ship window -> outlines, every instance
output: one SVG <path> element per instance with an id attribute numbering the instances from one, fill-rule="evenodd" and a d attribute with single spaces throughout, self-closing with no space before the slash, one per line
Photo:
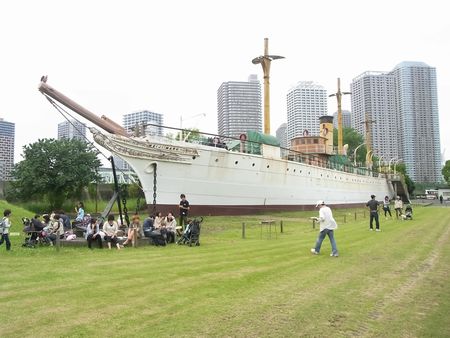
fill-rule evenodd
<path id="1" fill-rule="evenodd" d="M 235 161 L 235 165 L 239 164 L 238 163 L 238 161 Z"/>
<path id="2" fill-rule="evenodd" d="M 296 169 L 294 169 L 294 172 L 296 172 Z"/>
<path id="3" fill-rule="evenodd" d="M 308 172 L 308 176 L 309 175 L 312 173 Z"/>
<path id="4" fill-rule="evenodd" d="M 270 166 L 268 164 L 266 168 L 269 168 Z"/>
<path id="5" fill-rule="evenodd" d="M 219 161 L 217 157 L 215 160 L 215 162 L 218 162 Z"/>
<path id="6" fill-rule="evenodd" d="M 255 163 L 252 163 L 252 167 L 256 166 L 255 165 Z"/>
<path id="7" fill-rule="evenodd" d="M 289 168 L 287 168 L 286 171 L 289 171 Z"/>
<path id="8" fill-rule="evenodd" d="M 196 156 L 192 156 L 192 159 L 195 160 L 196 158 Z"/>

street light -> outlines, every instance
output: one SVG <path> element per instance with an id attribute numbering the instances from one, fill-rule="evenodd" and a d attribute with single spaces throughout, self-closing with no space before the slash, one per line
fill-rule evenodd
<path id="1" fill-rule="evenodd" d="M 378 167 L 380 174 L 381 172 L 381 159 L 384 157 L 381 155 L 378 161 Z"/>
<path id="2" fill-rule="evenodd" d="M 206 114 L 204 113 L 199 113 L 201 114 L 197 114 L 184 119 L 183 118 L 180 114 L 180 142 L 182 139 L 183 129 L 183 121 L 184 121 L 201 116 L 206 117 Z M 186 137 L 185 137 L 184 141 L 186 140 L 190 133 L 190 131 Z"/>
<path id="3" fill-rule="evenodd" d="M 388 163 L 388 168 L 389 174 L 391 171 L 391 163 L 397 159 L 395 158 L 391 158 Z"/>
<path id="4" fill-rule="evenodd" d="M 357 166 L 356 155 L 357 150 L 362 146 L 366 144 L 364 143 L 363 143 L 359 145 L 355 148 L 354 153 L 354 163 L 355 167 Z"/>

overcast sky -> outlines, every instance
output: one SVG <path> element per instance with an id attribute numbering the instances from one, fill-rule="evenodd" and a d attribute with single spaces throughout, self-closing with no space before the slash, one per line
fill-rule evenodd
<path id="1" fill-rule="evenodd" d="M 330 95 L 337 90 L 337 77 L 341 78 L 342 91 L 348 91 L 353 78 L 366 71 L 390 71 L 401 61 L 421 61 L 436 68 L 439 100 L 441 149 L 450 160 L 450 132 L 444 133 L 444 126 L 450 125 L 450 22 L 445 1 L 399 1 L 329 0 L 319 1 L 255 0 L 202 1 L 198 0 L 96 1 L 5 0 L 0 2 L 0 18 L 1 46 L 0 117 L 16 124 L 16 162 L 21 160 L 22 147 L 44 137 L 57 137 L 57 123 L 65 120 L 37 90 L 41 75 L 49 75 L 47 83 L 98 115 L 104 114 L 121 124 L 123 114 L 146 109 L 163 114 L 166 125 L 179 127 L 181 115 L 184 127 L 196 127 L 203 131 L 215 133 L 217 129 L 217 90 L 223 81 L 246 81 L 250 74 L 257 74 L 262 81 L 262 66 L 252 64 L 251 59 L 263 54 L 264 38 L 269 38 L 269 54 L 284 55 L 286 59 L 273 61 L 271 69 L 271 131 L 273 135 L 281 123 L 286 122 L 286 93 L 297 81 L 314 81 L 324 86 Z M 336 99 L 331 97 L 328 104 L 329 115 L 337 110 Z M 350 97 L 343 96 L 343 109 L 350 109 Z M 204 118 L 191 118 L 200 114 L 207 114 Z"/>

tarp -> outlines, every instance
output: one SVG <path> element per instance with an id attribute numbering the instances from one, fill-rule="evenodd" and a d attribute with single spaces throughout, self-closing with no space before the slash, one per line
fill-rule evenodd
<path id="1" fill-rule="evenodd" d="M 246 152 L 248 153 L 255 154 L 261 154 L 260 144 L 265 144 L 275 146 L 280 146 L 280 142 L 273 136 L 250 130 L 247 133 Z"/>

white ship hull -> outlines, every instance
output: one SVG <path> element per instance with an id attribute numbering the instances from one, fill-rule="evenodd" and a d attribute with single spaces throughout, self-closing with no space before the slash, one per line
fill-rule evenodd
<path id="1" fill-rule="evenodd" d="M 392 186 L 385 177 L 376 177 L 320 167 L 283 159 L 279 155 L 279 148 L 264 145 L 264 156 L 230 151 L 220 148 L 153 137 L 139 138 L 129 138 L 117 135 L 103 134 L 92 128 L 95 141 L 127 161 L 138 176 L 143 188 L 147 204 L 154 205 L 161 211 L 170 210 L 177 211 L 180 193 L 185 193 L 192 207 L 193 214 L 242 214 L 265 210 L 296 210 L 312 208 L 317 200 L 323 199 L 328 204 L 337 206 L 362 204 L 367 202 L 373 193 L 380 200 L 386 195 L 392 197 L 394 193 Z"/>

